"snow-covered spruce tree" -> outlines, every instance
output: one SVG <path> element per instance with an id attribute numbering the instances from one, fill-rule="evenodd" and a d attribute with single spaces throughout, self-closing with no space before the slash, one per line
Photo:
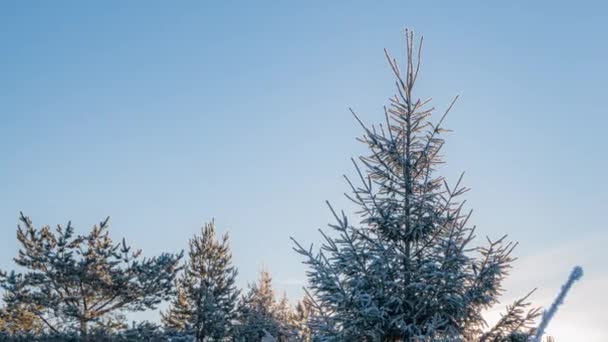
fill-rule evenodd
<path id="1" fill-rule="evenodd" d="M 492 335 L 485 335 L 486 325 L 481 313 L 496 304 L 502 291 L 501 284 L 513 260 L 511 253 L 516 244 L 506 242 L 504 237 L 478 248 L 473 246 L 474 228 L 468 224 L 471 213 L 464 210 L 461 196 L 468 190 L 461 186 L 462 175 L 453 188 L 436 171 L 437 166 L 442 163 L 441 150 L 444 143 L 442 124 L 454 101 L 436 123 L 430 122 L 434 108 L 428 106 L 430 101 L 416 98 L 413 91 L 419 73 L 421 41 L 415 52 L 413 32 L 406 31 L 407 64 L 405 70 L 400 70 L 397 63 L 385 52 L 396 79 L 397 95 L 391 98 L 389 108 L 385 108 L 385 123 L 378 126 L 365 126 L 355 114 L 365 133 L 360 140 L 369 147 L 370 154 L 353 161 L 360 180 L 358 186 L 345 176 L 353 195 L 346 195 L 359 207 L 360 223 L 353 223 L 344 212 L 338 213 L 329 205 L 337 223 L 329 225 L 337 236 L 321 232 L 325 241 L 318 253 L 295 242 L 295 250 L 306 258 L 304 263 L 308 265 L 308 286 L 315 312 L 310 325 L 316 340 L 331 341 L 504 341 L 522 332 L 528 335 L 530 322 L 538 315 L 538 310 L 527 310 L 525 301 L 517 301 L 509 312 L 509 318 L 500 322 L 501 326 L 490 329 Z"/>
<path id="2" fill-rule="evenodd" d="M 181 255 L 165 254 L 151 258 L 140 258 L 140 251 L 133 252 L 123 238 L 122 243 L 114 243 L 108 233 L 108 218 L 95 227 L 86 235 L 76 235 L 70 222 L 64 227 L 60 225 L 53 231 L 48 225 L 39 229 L 34 227 L 30 219 L 21 213 L 17 234 L 21 247 L 15 260 L 16 264 L 26 270 L 22 273 L 4 272 L 0 278 L 0 284 L 5 291 L 8 306 L 17 305 L 27 306 L 44 324 L 47 331 L 54 333 L 77 331 L 82 338 L 86 340 L 89 330 L 104 330 L 112 325 L 115 317 L 120 317 L 120 313 L 126 311 L 138 311 L 155 308 L 162 300 L 168 299 L 172 291 L 173 282 L 178 271 Z"/>
<path id="3" fill-rule="evenodd" d="M 162 320 L 165 328 L 191 334 L 196 337 L 197 341 L 224 341 L 233 335 L 232 323 L 236 319 L 239 294 L 235 284 L 237 269 L 232 265 L 232 261 L 227 234 L 223 235 L 219 241 L 216 238 L 214 221 L 204 225 L 200 236 L 194 236 L 189 242 L 189 258 L 182 274 L 176 281 L 177 292 L 168 311 L 162 314 Z"/>
<path id="4" fill-rule="evenodd" d="M 284 341 L 289 337 L 290 333 L 289 329 L 285 329 L 287 322 L 282 322 L 280 316 L 281 311 L 275 297 L 275 292 L 272 285 L 272 279 L 270 275 L 267 271 L 261 271 L 258 283 L 249 285 L 249 290 L 241 299 L 239 306 L 239 314 L 238 341 L 256 342 L 261 340 L 267 333 L 274 337 L 279 341 Z"/>

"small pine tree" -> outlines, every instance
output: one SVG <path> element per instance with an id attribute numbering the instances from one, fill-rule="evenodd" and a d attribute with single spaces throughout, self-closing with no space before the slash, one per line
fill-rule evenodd
<path id="1" fill-rule="evenodd" d="M 296 327 L 293 323 L 293 318 L 295 313 L 293 308 L 285 292 L 284 292 L 280 300 L 277 302 L 275 312 L 275 318 L 279 326 L 279 331 L 277 337 L 277 341 L 290 341 L 294 340 L 297 336 L 297 332 Z"/>
<path id="2" fill-rule="evenodd" d="M 86 340 L 89 332 L 89 326 L 93 323 L 95 329 L 104 329 L 113 323 L 123 310 L 138 311 L 155 308 L 161 301 L 169 298 L 181 255 L 163 254 L 158 257 L 139 259 L 140 251 L 133 252 L 123 239 L 122 243 L 114 243 L 108 235 L 108 218 L 95 227 L 86 235 L 75 235 L 71 222 L 65 227 L 58 225 L 54 231 L 48 226 L 39 229 L 35 228 L 29 218 L 21 214 L 17 234 L 21 247 L 15 260 L 18 266 L 26 269 L 25 273 L 3 272 L 0 278 L 0 284 L 7 294 L 7 306 L 25 306 L 44 323 L 45 327 L 52 333 L 78 331 L 81 337 Z"/>
<path id="3" fill-rule="evenodd" d="M 267 333 L 275 337 L 278 336 L 281 330 L 280 324 L 277 319 L 276 310 L 276 300 L 271 277 L 267 271 L 261 271 L 259 280 L 257 284 L 250 284 L 248 293 L 242 297 L 239 306 L 239 323 L 238 336 L 239 340 L 250 342 L 260 341 Z"/>
<path id="4" fill-rule="evenodd" d="M 290 324 L 294 329 L 298 341 L 305 342 L 312 342 L 312 337 L 311 330 L 309 326 L 309 321 L 312 315 L 312 303 L 308 297 L 305 297 L 297 303 L 291 317 Z"/>
<path id="5" fill-rule="evenodd" d="M 355 116 L 365 133 L 361 141 L 369 147 L 371 153 L 353 162 L 361 182 L 357 185 L 347 178 L 353 194 L 348 196 L 359 208 L 360 224 L 353 223 L 344 212 L 338 213 L 329 205 L 337 223 L 330 225 L 338 238 L 322 232 L 325 241 L 318 253 L 296 242 L 295 250 L 302 255 L 310 269 L 308 273 L 309 289 L 315 304 L 311 327 L 320 339 L 330 341 L 501 341 L 528 328 L 529 323 L 538 314 L 538 310 L 524 311 L 527 303 L 518 300 L 510 311 L 509 329 L 495 328 L 499 335 L 487 340 L 483 330 L 486 324 L 481 313 L 496 304 L 502 291 L 501 284 L 513 260 L 511 253 L 515 244 L 505 242 L 504 238 L 490 242 L 487 247 L 475 248 L 470 244 L 474 237 L 474 228 L 468 224 L 470 213 L 465 212 L 461 196 L 468 190 L 460 185 L 462 177 L 453 188 L 442 177 L 436 175 L 437 166 L 442 163 L 441 150 L 444 145 L 442 124 L 453 103 L 435 125 L 429 119 L 435 109 L 427 106 L 430 100 L 416 99 L 413 92 L 420 65 L 420 49 L 414 51 L 413 34 L 406 31 L 407 65 L 404 71 L 386 54 L 396 79 L 397 95 L 390 99 L 390 107 L 385 109 L 385 125 L 367 127 Z"/>
<path id="6" fill-rule="evenodd" d="M 200 236 L 194 236 L 189 242 L 189 259 L 181 276 L 176 282 L 177 292 L 168 311 L 162 314 L 162 320 L 166 328 L 192 334 L 199 341 L 207 340 L 222 341 L 230 337 L 232 333 L 232 322 L 237 318 L 237 304 L 239 293 L 235 284 L 237 270 L 232 264 L 232 257 L 230 252 L 227 234 L 223 235 L 220 241 L 216 239 L 214 221 L 204 225 Z"/>

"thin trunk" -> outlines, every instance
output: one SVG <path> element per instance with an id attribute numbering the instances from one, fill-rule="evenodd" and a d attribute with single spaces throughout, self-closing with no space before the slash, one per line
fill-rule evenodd
<path id="1" fill-rule="evenodd" d="M 84 341 L 88 341 L 88 323 L 85 319 L 81 319 L 80 322 L 80 335 L 82 340 Z"/>

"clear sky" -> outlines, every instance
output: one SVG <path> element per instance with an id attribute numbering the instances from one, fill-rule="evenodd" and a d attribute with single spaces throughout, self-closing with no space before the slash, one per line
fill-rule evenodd
<path id="1" fill-rule="evenodd" d="M 352 208 L 341 194 L 348 189 L 340 175 L 353 173 L 349 158 L 366 151 L 354 139 L 362 132 L 346 108 L 353 107 L 368 124 L 382 121 L 382 107 L 393 93 L 393 78 L 382 54 L 385 47 L 403 61 L 403 28 L 410 27 L 426 38 L 418 96 L 433 97 L 436 106 L 444 109 L 453 95 L 462 95 L 446 124 L 455 131 L 448 136 L 444 174 L 453 182 L 461 170 L 466 172 L 465 183 L 473 189 L 467 196 L 480 236 L 498 237 L 505 233 L 521 244 L 505 298 L 506 302 L 536 286 L 535 303 L 548 306 L 573 265 L 581 264 L 587 272 L 547 331 L 560 341 L 608 341 L 607 305 L 608 273 L 604 251 L 608 242 L 604 209 L 608 208 L 606 105 L 608 8 L 598 2 L 459 2 L 229 1 L 158 2 L 154 1 L 40 2 L 1 1 L 0 8 L 0 268 L 10 268 L 17 249 L 15 230 L 20 209 L 39 225 L 71 222 L 83 232 L 109 214 L 115 238 L 125 237 L 147 255 L 180 250 L 203 223 L 214 218 L 220 232 L 229 232 L 241 286 L 255 279 L 262 266 L 272 272 L 277 289 L 296 299 L 305 280 L 301 258 L 291 251 L 290 235 L 305 243 L 320 241 L 317 229 L 325 227 L 331 217 L 323 201 L 330 200 L 337 208 Z"/>

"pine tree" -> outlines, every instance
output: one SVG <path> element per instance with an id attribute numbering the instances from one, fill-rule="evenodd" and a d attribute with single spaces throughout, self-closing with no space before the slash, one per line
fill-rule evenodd
<path id="1" fill-rule="evenodd" d="M 279 335 L 281 328 L 277 319 L 276 308 L 276 300 L 271 277 L 267 271 L 261 271 L 259 280 L 257 284 L 250 284 L 248 293 L 242 297 L 239 306 L 239 321 L 240 323 L 238 336 L 240 340 L 251 342 L 260 341 L 267 333 L 275 337 Z"/>
<path id="2" fill-rule="evenodd" d="M 361 141 L 369 147 L 370 154 L 353 161 L 360 181 L 358 185 L 345 176 L 353 195 L 347 195 L 359 208 L 360 223 L 352 223 L 344 212 L 338 213 L 327 203 L 337 222 L 329 225 L 338 237 L 322 232 L 325 241 L 318 253 L 295 242 L 295 250 L 305 257 L 308 270 L 309 288 L 315 311 L 311 326 L 318 339 L 329 341 L 502 341 L 521 332 L 528 334 L 528 327 L 538 310 L 525 311 L 527 303 L 518 300 L 510 310 L 509 329 L 494 328 L 501 334 L 491 338 L 484 335 L 485 322 L 481 313 L 496 304 L 502 291 L 501 284 L 513 260 L 511 253 L 515 246 L 503 237 L 480 248 L 473 247 L 474 229 L 469 223 L 470 212 L 466 212 L 461 196 L 468 190 L 461 186 L 462 175 L 452 188 L 437 172 L 438 165 L 442 163 L 443 123 L 455 100 L 435 124 L 430 121 L 435 108 L 428 106 L 430 100 L 416 99 L 413 92 L 420 65 L 420 45 L 414 52 L 413 33 L 406 31 L 407 63 L 405 71 L 400 70 L 395 60 L 386 55 L 396 79 L 397 95 L 391 98 L 389 108 L 385 108 L 385 124 L 368 127 L 352 112 L 365 131 Z"/>
<path id="3" fill-rule="evenodd" d="M 70 222 L 65 228 L 59 225 L 54 231 L 48 226 L 38 229 L 34 227 L 30 219 L 21 213 L 17 234 L 21 247 L 15 260 L 16 264 L 27 270 L 23 273 L 11 272 L 3 272 L 0 278 L 0 284 L 7 295 L 9 306 L 25 306 L 44 323 L 46 329 L 55 334 L 77 330 L 82 338 L 87 339 L 90 325 L 95 329 L 103 329 L 117 322 L 116 318 L 125 310 L 138 311 L 155 308 L 161 301 L 169 298 L 181 255 L 165 254 L 151 258 L 140 258 L 140 251 L 133 252 L 123 238 L 122 243 L 114 243 L 108 233 L 108 218 L 95 227 L 86 235 L 76 235 Z"/>
<path id="4" fill-rule="evenodd" d="M 235 284 L 237 271 L 232 263 L 227 234 L 222 236 L 220 242 L 216 238 L 214 221 L 204 225 L 200 236 L 194 236 L 189 242 L 189 259 L 181 276 L 176 282 L 177 294 L 171 302 L 171 306 L 167 312 L 162 314 L 162 320 L 166 328 L 189 333 L 195 336 L 198 341 L 208 340 L 219 341 L 227 340 L 232 334 L 232 322 L 237 318 L 237 304 L 239 293 Z"/>
<path id="5" fill-rule="evenodd" d="M 294 329 L 298 341 L 305 342 L 312 342 L 312 337 L 311 330 L 309 326 L 309 321 L 312 315 L 312 303 L 308 297 L 305 297 L 297 303 L 291 317 L 290 324 Z"/>
<path id="6" fill-rule="evenodd" d="M 297 332 L 296 327 L 293 323 L 294 310 L 285 292 L 284 292 L 280 300 L 277 302 L 275 312 L 275 318 L 279 326 L 279 331 L 277 337 L 278 341 L 289 341 L 294 340 L 297 336 Z"/>

